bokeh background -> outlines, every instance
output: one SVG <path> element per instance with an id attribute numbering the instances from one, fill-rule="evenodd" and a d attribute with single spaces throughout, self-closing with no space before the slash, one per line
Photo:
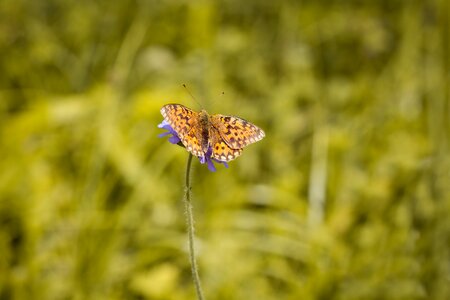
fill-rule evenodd
<path id="1" fill-rule="evenodd" d="M 0 13 L 0 299 L 195 299 L 195 294 L 190 274 L 182 197 L 187 151 L 158 138 L 161 106 L 170 102 L 181 103 L 199 111 L 203 105 L 210 113 L 238 115 L 264 128 L 266 139 L 248 147 L 240 158 L 212 173 L 195 159 L 192 175 L 199 267 L 206 299 L 450 299 L 450 158 L 449 153 L 450 39 L 448 0 L 402 1 L 259 1 L 255 0 L 187 1 L 157 1 L 1 0 Z M 186 84 L 197 102 L 182 88 Z"/>

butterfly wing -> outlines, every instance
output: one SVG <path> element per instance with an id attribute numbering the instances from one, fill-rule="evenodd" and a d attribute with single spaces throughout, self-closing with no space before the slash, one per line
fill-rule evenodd
<path id="1" fill-rule="evenodd" d="M 218 130 L 212 126 L 210 129 L 209 134 L 211 142 L 212 152 L 212 157 L 219 161 L 227 162 L 233 160 L 242 154 L 242 149 L 234 149 L 230 148 L 228 144 L 223 140 Z"/>
<path id="2" fill-rule="evenodd" d="M 217 114 L 211 116 L 211 120 L 212 126 L 216 128 L 223 140 L 230 148 L 235 149 L 240 149 L 250 144 L 258 141 L 265 137 L 264 131 L 255 125 L 241 118 L 233 116 L 228 116 Z"/>
<path id="3" fill-rule="evenodd" d="M 161 109 L 161 113 L 165 119 L 178 135 L 182 143 L 186 148 L 189 152 L 196 156 L 200 157 L 204 156 L 201 145 L 201 135 L 199 131 L 198 117 L 198 113 L 182 105 L 178 104 L 166 104 Z"/>

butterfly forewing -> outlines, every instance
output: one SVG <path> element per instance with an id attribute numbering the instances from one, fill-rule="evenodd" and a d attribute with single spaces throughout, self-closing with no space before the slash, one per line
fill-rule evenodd
<path id="1" fill-rule="evenodd" d="M 198 113 L 182 105 L 178 104 L 167 104 L 161 108 L 161 113 L 164 118 L 177 133 L 181 141 L 188 151 L 194 155 L 200 157 L 204 156 L 203 152 L 201 148 L 201 143 L 199 135 L 199 130 Z"/>
<path id="2" fill-rule="evenodd" d="M 244 147 L 250 144 L 258 141 L 262 139 L 265 135 L 264 131 L 255 125 L 243 119 L 233 116 L 228 116 L 217 114 L 211 116 L 211 122 L 214 127 L 219 131 L 220 135 L 223 139 L 231 148 L 235 149 L 239 149 Z"/>

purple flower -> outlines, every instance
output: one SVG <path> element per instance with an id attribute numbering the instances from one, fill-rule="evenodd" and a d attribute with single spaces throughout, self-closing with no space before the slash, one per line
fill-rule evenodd
<path id="1" fill-rule="evenodd" d="M 161 138 L 165 136 L 172 135 L 169 139 L 168 139 L 170 143 L 175 144 L 179 144 L 179 145 L 184 147 L 177 133 L 170 125 L 167 121 L 163 120 L 161 124 L 158 125 L 158 128 L 161 128 L 167 130 L 167 132 L 162 133 L 157 136 Z M 229 167 L 227 163 L 222 161 L 220 161 L 214 158 L 212 158 L 212 147 L 210 146 L 204 156 L 200 156 L 198 157 L 201 164 L 205 164 L 206 163 L 208 168 L 211 172 L 215 172 L 216 170 L 214 163 L 214 162 L 218 163 L 222 163 L 227 169 Z"/>
<path id="2" fill-rule="evenodd" d="M 207 151 L 204 157 L 199 157 L 200 163 L 204 164 L 205 163 L 207 164 L 208 168 L 211 172 L 215 172 L 216 170 L 215 166 L 213 162 L 214 161 L 217 163 L 222 163 L 227 168 L 229 167 L 227 163 L 216 159 L 211 157 L 212 153 L 212 147 L 210 146 Z"/>
<path id="3" fill-rule="evenodd" d="M 164 120 L 163 120 L 161 124 L 158 125 L 158 128 L 161 128 L 167 130 L 167 132 L 162 133 L 157 136 L 160 138 L 161 138 L 168 135 L 173 135 L 169 138 L 169 142 L 173 144 L 177 144 L 181 142 L 181 141 L 178 135 L 174 129 L 169 125 L 169 123 Z"/>

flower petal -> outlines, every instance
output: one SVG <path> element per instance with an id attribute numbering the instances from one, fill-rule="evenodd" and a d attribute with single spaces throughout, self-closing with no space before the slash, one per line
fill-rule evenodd
<path id="1" fill-rule="evenodd" d="M 215 166 L 212 160 L 211 159 L 207 159 L 207 165 L 208 169 L 212 172 L 215 172 L 216 170 Z"/>
<path id="2" fill-rule="evenodd" d="M 158 126 L 158 128 L 164 129 L 168 131 L 163 133 L 162 133 L 157 136 L 160 138 L 164 137 L 168 135 L 172 135 L 168 140 L 169 142 L 173 144 L 177 144 L 181 142 L 181 141 L 177 133 L 170 125 L 166 120 L 163 120 Z"/>
<path id="3" fill-rule="evenodd" d="M 177 144 L 182 141 L 180 139 L 178 136 L 178 135 L 174 135 L 172 136 L 167 140 L 171 143 L 173 144 Z"/>
<path id="4" fill-rule="evenodd" d="M 161 123 L 156 126 L 159 128 L 165 128 L 163 127 L 169 125 L 170 126 L 168 122 L 164 119 Z"/>
<path id="5" fill-rule="evenodd" d="M 169 132 L 165 132 L 160 134 L 159 133 L 158 137 L 161 138 L 163 137 L 172 134 Z"/>

